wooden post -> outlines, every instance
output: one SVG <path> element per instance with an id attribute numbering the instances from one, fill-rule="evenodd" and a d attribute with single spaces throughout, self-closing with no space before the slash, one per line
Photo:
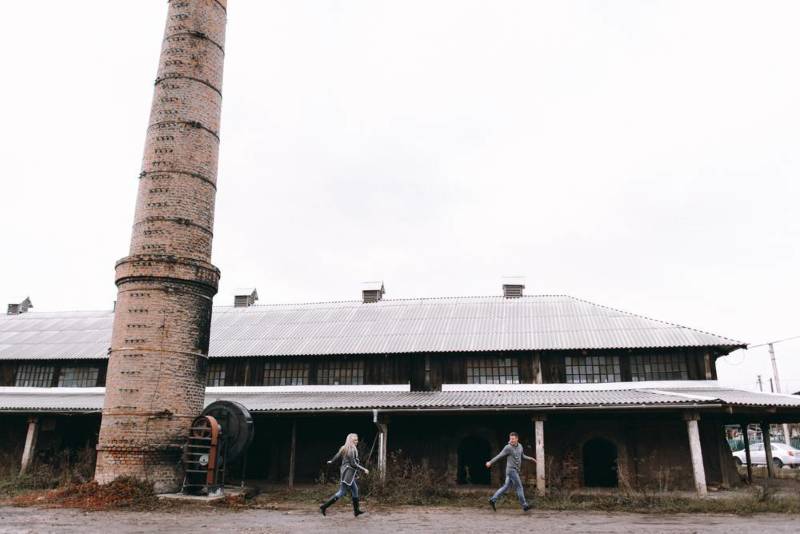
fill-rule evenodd
<path id="1" fill-rule="evenodd" d="M 775 478 L 775 473 L 771 446 L 770 427 L 769 423 L 761 422 L 760 426 L 762 433 L 762 438 L 764 449 L 767 472 L 768 478 Z"/>
<path id="2" fill-rule="evenodd" d="M 686 418 L 692 465 L 696 490 L 698 495 L 702 497 L 707 495 L 707 490 L 703 459 L 698 425 L 699 415 L 695 414 L 686 414 Z"/>
<path id="3" fill-rule="evenodd" d="M 296 451 L 296 436 L 297 422 L 295 418 L 292 423 L 290 456 L 289 471 L 288 485 L 290 490 L 294 488 L 295 467 Z"/>
<path id="4" fill-rule="evenodd" d="M 24 473 L 29 467 L 35 455 L 36 443 L 37 443 L 39 427 L 39 419 L 37 416 L 33 416 L 28 419 L 28 425 L 26 438 L 21 463 L 20 474 Z"/>
<path id="5" fill-rule="evenodd" d="M 534 419 L 535 447 L 536 469 L 536 481 L 537 493 L 543 497 L 546 493 L 545 450 L 544 439 L 544 423 L 546 420 L 546 415 L 536 415 Z"/>
<path id="6" fill-rule="evenodd" d="M 752 465 L 750 448 L 748 430 L 748 423 L 741 423 L 740 426 L 742 428 L 743 434 L 746 461 L 747 471 L 747 477 L 748 483 L 752 484 Z"/>
<path id="7" fill-rule="evenodd" d="M 385 483 L 386 478 L 388 443 L 388 423 L 385 419 L 381 420 L 378 415 L 378 410 L 373 410 L 373 420 L 378 430 L 378 469 L 379 479 L 381 484 Z"/>
<path id="8" fill-rule="evenodd" d="M 533 356 L 532 362 L 533 372 L 533 377 L 534 383 L 539 384 L 543 383 L 543 378 L 541 360 L 541 356 L 539 352 L 535 352 Z"/>
<path id="9" fill-rule="evenodd" d="M 711 355 L 708 353 L 704 353 L 705 380 L 713 380 L 713 371 L 711 359 Z"/>

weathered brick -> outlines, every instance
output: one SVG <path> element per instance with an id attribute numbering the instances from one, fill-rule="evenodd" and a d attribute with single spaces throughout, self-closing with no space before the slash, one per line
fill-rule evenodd
<path id="1" fill-rule="evenodd" d="M 171 0 L 147 133 L 129 256 L 117 262 L 116 272 L 118 294 L 99 443 L 96 479 L 105 483 L 121 475 L 132 475 L 154 481 L 157 491 L 174 491 L 180 483 L 178 468 L 179 449 L 191 422 L 203 408 L 212 298 L 216 291 L 220 272 L 210 263 L 216 186 L 226 14 L 226 2 L 219 0 Z"/>

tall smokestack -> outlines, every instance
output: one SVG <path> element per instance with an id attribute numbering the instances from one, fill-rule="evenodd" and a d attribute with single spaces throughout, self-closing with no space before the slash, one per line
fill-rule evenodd
<path id="1" fill-rule="evenodd" d="M 203 409 L 212 301 L 218 286 L 219 270 L 210 264 L 217 168 L 227 0 L 170 0 L 144 153 L 129 255 L 116 263 L 118 293 L 97 458 L 96 480 L 104 484 L 123 474 L 153 481 L 158 492 L 175 491 L 179 485 L 179 446 L 189 430 L 190 423 Z"/>

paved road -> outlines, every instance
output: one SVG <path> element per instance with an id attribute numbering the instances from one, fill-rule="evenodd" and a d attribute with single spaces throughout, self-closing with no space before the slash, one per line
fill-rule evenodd
<path id="1" fill-rule="evenodd" d="M 406 507 L 395 510 L 375 512 L 355 519 L 343 505 L 332 509 L 327 518 L 308 510 L 281 511 L 264 509 L 239 511 L 208 509 L 187 509 L 171 512 L 86 512 L 71 510 L 0 507 L 0 533 L 100 533 L 104 534 L 157 533 L 161 534 L 218 532 L 265 533 L 314 532 L 318 533 L 389 532 L 393 534 L 413 532 L 462 533 L 520 532 L 575 533 L 583 532 L 604 533 L 637 532 L 660 533 L 721 533 L 740 532 L 797 533 L 799 516 L 765 514 L 745 516 L 684 514 L 671 516 L 592 512 L 533 512 L 524 515 L 520 512 L 504 509 L 495 514 L 485 510 L 448 508 L 418 508 Z"/>

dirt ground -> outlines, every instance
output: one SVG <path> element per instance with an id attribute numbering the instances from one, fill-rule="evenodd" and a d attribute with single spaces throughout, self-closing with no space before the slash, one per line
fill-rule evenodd
<path id="1" fill-rule="evenodd" d="M 800 516 L 761 514 L 751 516 L 707 515 L 698 514 L 660 515 L 590 512 L 530 512 L 526 514 L 516 510 L 502 509 L 495 513 L 487 509 L 432 508 L 405 507 L 393 510 L 378 510 L 357 519 L 353 518 L 349 507 L 337 505 L 330 510 L 328 517 L 323 517 L 313 509 L 232 511 L 221 509 L 188 509 L 171 512 L 84 512 L 76 510 L 0 507 L 0 533 L 92 533 L 117 534 L 157 532 L 161 534 L 215 532 L 265 533 L 304 532 L 390 532 L 394 534 L 410 532 L 463 533 L 474 532 L 557 532 L 574 533 L 583 532 L 604 533 L 637 532 L 660 533 L 729 532 L 733 529 L 745 532 L 796 533 Z"/>

